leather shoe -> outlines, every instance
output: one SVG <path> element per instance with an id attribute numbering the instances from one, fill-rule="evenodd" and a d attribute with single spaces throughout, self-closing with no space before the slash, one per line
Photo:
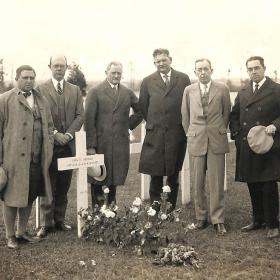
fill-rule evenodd
<path id="1" fill-rule="evenodd" d="M 251 231 L 260 229 L 264 227 L 263 224 L 264 223 L 258 222 L 252 222 L 252 223 L 241 228 L 241 231 L 244 232 L 249 232 Z"/>
<path id="2" fill-rule="evenodd" d="M 16 239 L 15 236 L 11 236 L 13 237 L 8 237 L 7 240 L 7 247 L 10 249 L 16 249 L 18 248 L 18 244 Z"/>
<path id="3" fill-rule="evenodd" d="M 43 226 L 42 226 L 39 231 L 38 231 L 36 236 L 39 238 L 45 238 L 49 232 L 50 233 L 52 230 L 52 228 L 51 227 Z"/>
<path id="4" fill-rule="evenodd" d="M 277 228 L 272 228 L 274 229 L 269 229 L 267 233 L 267 238 L 272 239 L 278 237 L 279 237 L 279 229 Z"/>
<path id="5" fill-rule="evenodd" d="M 214 228 L 215 228 L 217 234 L 222 235 L 226 234 L 227 232 L 226 228 L 225 227 L 224 223 L 216 223 L 218 224 L 214 224 Z"/>
<path id="6" fill-rule="evenodd" d="M 57 222 L 55 225 L 55 229 L 59 231 L 69 231 L 73 228 L 71 226 L 66 224 L 63 222 Z"/>
<path id="7" fill-rule="evenodd" d="M 16 235 L 16 239 L 18 243 L 35 243 L 40 241 L 40 239 L 39 238 L 35 236 L 35 237 L 30 236 L 30 234 L 26 232 L 27 233 L 25 233 L 21 235 Z"/>
<path id="8" fill-rule="evenodd" d="M 196 224 L 195 223 L 195 228 L 200 230 L 205 228 L 209 225 L 208 224 L 207 220 L 198 220 Z"/>

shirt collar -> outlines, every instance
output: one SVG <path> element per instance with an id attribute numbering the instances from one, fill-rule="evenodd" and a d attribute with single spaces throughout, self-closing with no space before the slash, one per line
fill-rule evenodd
<path id="1" fill-rule="evenodd" d="M 260 89 L 260 88 L 264 83 L 266 81 L 266 77 L 264 77 L 260 82 L 256 83 L 257 82 L 253 82 L 253 89 L 255 89 L 256 85 L 257 84 L 258 84 L 258 89 Z"/>
<path id="2" fill-rule="evenodd" d="M 107 80 L 107 81 L 111 87 L 112 89 L 116 87 L 118 90 L 119 85 L 117 84 L 118 85 L 114 85 Z"/>
<path id="3" fill-rule="evenodd" d="M 62 90 L 63 92 L 64 80 L 63 78 L 61 81 L 58 81 L 52 77 L 52 82 L 56 90 L 57 90 L 57 86 L 59 82 Z"/>
<path id="4" fill-rule="evenodd" d="M 199 83 L 200 89 L 203 93 L 205 90 L 205 84 L 202 84 L 200 81 Z M 212 81 L 210 80 L 206 85 L 207 87 L 206 92 L 208 92 L 210 88 L 211 84 Z"/>

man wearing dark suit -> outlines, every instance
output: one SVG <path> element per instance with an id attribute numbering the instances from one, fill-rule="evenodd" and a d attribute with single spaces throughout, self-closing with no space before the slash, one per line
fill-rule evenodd
<path id="1" fill-rule="evenodd" d="M 122 75 L 123 67 L 121 63 L 117 62 L 110 62 L 105 72 L 107 77 L 105 81 L 89 91 L 86 101 L 85 118 L 85 129 L 87 137 L 87 142 L 88 154 L 96 154 L 94 153 L 104 154 L 107 173 L 106 179 L 101 182 L 92 182 L 91 186 L 92 202 L 92 206 L 103 204 L 102 198 L 103 196 L 102 185 L 107 185 L 110 191 L 108 195 L 109 204 L 116 201 L 116 186 L 124 184 L 127 175 L 129 164 L 129 129 L 133 129 L 143 120 L 138 105 L 138 98 L 132 91 L 120 83 Z M 131 107 L 135 114 L 129 115 Z"/>
<path id="2" fill-rule="evenodd" d="M 146 134 L 141 153 L 139 168 L 139 172 L 151 175 L 150 189 L 149 191 L 151 204 L 157 211 L 159 208 L 160 196 L 162 191 L 163 183 L 163 176 L 167 176 L 167 183 L 171 189 L 168 200 L 172 205 L 171 210 L 175 209 L 179 184 L 178 181 L 178 176 L 183 164 L 186 148 L 186 136 L 182 126 L 181 107 L 183 92 L 186 86 L 190 85 L 190 80 L 188 76 L 171 68 L 172 59 L 167 49 L 156 49 L 153 53 L 154 63 L 157 68 L 156 72 L 143 79 L 140 90 L 139 105 L 146 123 Z"/>
<path id="3" fill-rule="evenodd" d="M 241 229 L 243 231 L 250 231 L 260 229 L 265 226 L 268 228 L 267 237 L 274 238 L 279 236 L 279 222 L 278 218 L 279 212 L 279 197 L 277 183 L 280 179 L 280 149 L 279 145 L 280 141 L 280 85 L 274 82 L 269 78 L 265 76 L 265 71 L 264 58 L 257 56 L 249 58 L 246 62 L 247 71 L 251 81 L 241 89 L 236 98 L 230 117 L 230 125 L 231 137 L 235 140 L 236 150 L 236 181 L 246 182 L 248 186 L 253 210 L 253 222 Z M 274 143 L 270 151 L 264 154 L 257 154 L 250 149 L 247 139 L 248 132 L 252 127 L 260 125 L 266 127 L 265 132 L 274 137 Z"/>
<path id="4" fill-rule="evenodd" d="M 206 170 L 208 173 L 208 181 L 210 201 L 209 205 L 210 211 L 210 219 L 218 234 L 225 234 L 226 230 L 224 223 L 224 182 L 225 160 L 225 153 L 229 153 L 229 148 L 227 136 L 227 130 L 231 106 L 229 92 L 228 88 L 222 84 L 211 80 L 211 76 L 213 72 L 210 60 L 203 58 L 195 61 L 195 73 L 198 78 L 199 82 L 188 86 L 185 90 L 182 105 L 182 114 L 183 126 L 188 139 L 188 151 L 191 157 L 191 171 L 195 193 L 195 209 L 197 222 L 196 227 L 201 229 L 207 226 L 207 220 L 208 216 L 205 187 Z"/>
<path id="5" fill-rule="evenodd" d="M 61 55 L 51 57 L 49 67 L 52 73 L 52 78 L 38 87 L 38 91 L 46 97 L 50 105 L 55 129 L 54 132 L 54 153 L 51 166 L 50 167 L 50 175 L 53 194 L 53 201 L 51 207 L 46 206 L 43 200 L 41 207 L 41 214 L 42 226 L 37 236 L 44 237 L 53 227 L 53 221 L 56 230 L 68 230 L 72 228 L 64 223 L 67 204 L 67 195 L 71 182 L 72 174 L 72 170 L 58 171 L 57 166 L 57 159 L 60 158 L 75 156 L 75 141 L 74 143 L 75 132 L 78 132 L 82 127 L 84 120 L 84 113 L 82 96 L 78 87 L 69 83 L 64 80 L 65 73 L 67 68 L 67 62 L 65 57 Z"/>

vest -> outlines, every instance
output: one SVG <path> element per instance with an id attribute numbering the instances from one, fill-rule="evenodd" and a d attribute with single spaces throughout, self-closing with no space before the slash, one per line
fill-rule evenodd
<path id="1" fill-rule="evenodd" d="M 58 93 L 57 95 L 58 113 L 58 124 L 56 124 L 57 130 L 62 133 L 65 133 L 66 131 L 66 121 L 65 104 L 65 98 L 64 93 L 60 95 Z"/>
<path id="2" fill-rule="evenodd" d="M 34 120 L 33 125 L 33 134 L 32 138 L 31 155 L 31 162 L 35 163 L 39 163 L 41 160 L 42 142 L 43 138 L 42 131 L 42 123 L 40 111 L 37 102 L 35 95 L 34 97 L 34 107 L 32 108 L 32 112 Z"/>

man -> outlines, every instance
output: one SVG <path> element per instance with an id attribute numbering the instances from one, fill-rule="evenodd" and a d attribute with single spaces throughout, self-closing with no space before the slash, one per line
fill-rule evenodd
<path id="1" fill-rule="evenodd" d="M 71 230 L 70 226 L 65 224 L 65 216 L 67 205 L 67 195 L 71 182 L 72 174 L 72 170 L 58 171 L 57 166 L 57 159 L 60 158 L 75 156 L 75 145 L 74 141 L 75 133 L 79 131 L 83 125 L 84 117 L 83 101 L 79 87 L 71 84 L 65 81 L 64 78 L 67 67 L 67 63 L 66 58 L 62 55 L 57 55 L 52 57 L 51 56 L 49 67 L 52 74 L 52 78 L 38 87 L 38 91 L 47 98 L 50 105 L 55 129 L 54 132 L 54 146 L 53 157 L 50 169 L 50 174 L 53 197 L 53 201 L 51 207 L 48 207 L 42 200 L 41 207 L 41 214 L 42 226 L 38 234 L 39 237 L 45 237 L 49 231 L 53 230 L 53 221 L 55 230 Z"/>
<path id="2" fill-rule="evenodd" d="M 103 196 L 102 185 L 107 185 L 110 191 L 108 195 L 108 203 L 116 202 L 116 186 L 124 184 L 127 175 L 129 164 L 129 143 L 129 129 L 133 129 L 142 121 L 142 117 L 138 107 L 138 99 L 133 91 L 120 84 L 121 76 L 122 78 L 123 67 L 121 63 L 113 61 L 108 64 L 106 71 L 106 80 L 94 88 L 89 91 L 85 104 L 85 128 L 87 139 L 88 154 L 96 154 L 94 153 L 104 154 L 107 173 L 106 179 L 101 182 L 92 182 L 91 186 L 92 200 L 92 206 L 103 204 L 102 198 Z M 130 108 L 134 109 L 134 113 L 129 117 Z"/>
<path id="3" fill-rule="evenodd" d="M 6 229 L 7 247 L 13 249 L 18 248 L 18 242 L 34 242 L 35 240 L 26 231 L 27 224 L 32 207 L 33 202 L 37 196 L 45 196 L 46 205 L 51 203 L 52 197 L 49 174 L 48 170 L 51 162 L 53 149 L 53 124 L 50 109 L 47 100 L 33 88 L 36 74 L 33 68 L 27 65 L 22 65 L 16 71 L 16 75 L 17 87 L 14 88 L 0 96 L 0 162 L 8 177 L 7 185 L 2 193 L 4 221 Z M 14 227 L 17 214 L 18 214 L 17 232 L 15 233 Z"/>
<path id="4" fill-rule="evenodd" d="M 225 234 L 226 230 L 224 223 L 224 182 L 225 160 L 225 153 L 229 153 L 229 146 L 227 136 L 227 128 L 231 106 L 229 92 L 228 88 L 223 84 L 212 81 L 211 76 L 213 72 L 210 61 L 206 58 L 202 58 L 195 61 L 195 73 L 198 79 L 198 83 L 192 84 L 185 89 L 182 105 L 182 121 L 184 129 L 188 139 L 188 149 L 191 159 L 191 171 L 195 193 L 195 210 L 197 222 L 195 228 L 202 229 L 208 225 L 207 218 L 208 218 L 205 185 L 206 170 L 208 170 L 208 182 L 210 198 L 210 218 L 212 223 L 218 234 Z"/>
<path id="5" fill-rule="evenodd" d="M 242 231 L 251 232 L 249 231 L 260 229 L 265 226 L 268 228 L 267 237 L 272 238 L 279 236 L 279 222 L 278 218 L 279 212 L 279 197 L 277 183 L 280 179 L 280 149 L 279 145 L 280 137 L 280 85 L 274 82 L 269 78 L 265 76 L 265 70 L 264 59 L 259 56 L 254 56 L 249 58 L 246 62 L 247 71 L 251 81 L 241 89 L 236 98 L 230 117 L 230 128 L 232 139 L 235 139 L 236 151 L 236 181 L 246 182 L 250 193 L 253 212 L 253 222 L 242 228 Z M 258 154 L 252 151 L 248 145 L 247 136 L 250 129 L 255 126 L 266 126 L 265 131 L 268 135 L 274 135 L 274 143 L 270 151 L 264 154 Z"/>
<path id="6" fill-rule="evenodd" d="M 146 134 L 142 148 L 139 166 L 139 172 L 151 175 L 150 187 L 149 191 L 151 204 L 158 211 L 160 206 L 159 204 L 163 185 L 163 176 L 167 176 L 167 183 L 171 189 L 168 200 L 172 205 L 170 211 L 175 209 L 179 184 L 178 181 L 178 176 L 183 164 L 186 148 L 186 138 L 181 121 L 181 105 L 184 88 L 191 83 L 188 76 L 171 68 L 172 59 L 167 49 L 156 49 L 153 53 L 154 61 L 157 71 L 143 79 L 140 89 L 140 94 L 139 101 L 141 110 L 146 123 Z"/>

